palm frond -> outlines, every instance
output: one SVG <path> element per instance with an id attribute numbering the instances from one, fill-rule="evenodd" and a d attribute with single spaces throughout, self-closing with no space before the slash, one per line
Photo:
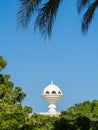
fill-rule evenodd
<path id="1" fill-rule="evenodd" d="M 42 36 L 46 37 L 49 36 L 50 38 L 51 35 L 53 24 L 56 17 L 57 13 L 60 3 L 62 0 L 49 0 L 46 4 L 45 3 L 43 7 L 39 9 L 39 12 L 35 22 L 35 29 L 37 29 L 38 28 L 40 32 L 42 35 Z"/>
<path id="2" fill-rule="evenodd" d="M 19 4 L 20 6 L 19 10 L 17 14 L 17 20 L 18 18 L 17 26 L 19 26 L 23 27 L 23 28 L 28 26 L 29 21 L 30 23 L 31 14 L 32 16 L 37 9 L 42 0 L 19 0 Z"/>
<path id="3" fill-rule="evenodd" d="M 77 0 L 77 6 L 78 14 L 80 14 L 84 7 L 85 8 L 89 3 L 90 5 L 90 1 L 92 0 Z"/>
<path id="4" fill-rule="evenodd" d="M 88 30 L 88 28 L 91 22 L 97 7 L 98 7 L 98 0 L 96 0 L 91 4 L 90 5 L 87 10 L 83 16 L 82 21 L 82 32 L 87 32 Z"/>

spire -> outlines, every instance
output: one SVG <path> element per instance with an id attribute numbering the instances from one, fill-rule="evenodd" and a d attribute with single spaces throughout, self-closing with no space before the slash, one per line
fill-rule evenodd
<path id="1" fill-rule="evenodd" d="M 53 80 L 51 80 L 51 85 L 53 85 Z"/>

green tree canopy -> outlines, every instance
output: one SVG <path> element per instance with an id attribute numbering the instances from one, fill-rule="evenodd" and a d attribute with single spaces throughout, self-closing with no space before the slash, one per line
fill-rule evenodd
<path id="1" fill-rule="evenodd" d="M 22 129 L 22 128 L 24 124 L 28 118 L 29 117 L 29 113 L 33 112 L 32 111 L 32 108 L 30 107 L 25 106 L 25 107 L 22 106 L 22 102 L 24 98 L 26 95 L 23 91 L 22 93 L 22 88 L 20 87 L 15 87 L 13 82 L 10 81 L 10 75 L 6 74 L 0 74 L 0 130 L 18 130 Z M 4 67 L 8 64 L 7 63 L 4 59 L 4 58 L 0 56 L 0 68 L 1 70 L 5 68 Z"/>
<path id="2" fill-rule="evenodd" d="M 3 68 L 4 70 L 4 68 L 7 64 L 7 63 L 1 55 L 0 57 L 0 72 Z"/>
<path id="3" fill-rule="evenodd" d="M 75 126 L 75 130 L 97 130 L 98 128 L 98 100 L 93 100 L 92 102 L 88 101 L 85 101 L 82 103 L 75 104 L 75 105 L 69 108 L 65 111 L 62 111 L 60 117 L 58 118 L 65 119 L 66 119 L 69 125 L 71 124 L 72 126 L 72 130 Z"/>
<path id="4" fill-rule="evenodd" d="M 75 105 L 61 112 L 60 116 L 56 117 L 52 117 L 44 115 L 36 114 L 28 115 L 32 112 L 32 108 L 27 106 L 23 107 L 22 102 L 26 95 L 23 91 L 22 93 L 22 88 L 17 86 L 15 87 L 13 82 L 10 81 L 10 75 L 0 73 L 0 130 L 66 130 L 98 130 L 98 100 L 93 100 L 92 102 L 88 101 L 85 101 L 82 103 L 75 104 Z M 2 58 L 4 57 L 0 57 L 0 65 L 1 71 L 7 64 L 7 62 Z"/>

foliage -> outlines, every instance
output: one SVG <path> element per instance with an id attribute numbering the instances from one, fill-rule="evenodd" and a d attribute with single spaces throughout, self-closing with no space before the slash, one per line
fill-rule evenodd
<path id="1" fill-rule="evenodd" d="M 23 27 L 23 28 L 27 27 L 29 22 L 30 22 L 32 15 L 33 17 L 35 13 L 36 15 L 35 23 L 34 27 L 34 30 L 37 29 L 40 31 L 41 35 L 45 37 L 49 36 L 50 37 L 51 35 L 53 24 L 57 14 L 58 9 L 60 5 L 63 0 L 45 0 L 47 1 L 41 0 L 19 0 L 19 4 L 20 6 L 19 10 L 17 14 L 18 20 L 17 25 Z"/>
<path id="2" fill-rule="evenodd" d="M 0 56 L 0 72 L 7 64 L 7 62 L 2 58 L 4 57 Z"/>
<path id="3" fill-rule="evenodd" d="M 88 101 L 82 102 L 84 103 L 75 104 L 75 106 L 71 107 L 66 111 L 62 111 L 61 116 L 64 115 L 68 118 L 71 119 L 75 119 L 79 116 L 85 116 L 91 119 L 92 120 L 97 120 L 98 118 L 98 100 L 93 100 L 92 102 Z"/>
<path id="4" fill-rule="evenodd" d="M 77 130 L 86 130 L 84 129 L 89 130 L 97 130 L 98 128 L 98 100 L 93 100 L 92 102 L 88 101 L 86 101 L 82 103 L 76 104 L 68 109 L 69 110 L 63 111 L 61 113 L 60 118 L 63 118 L 68 120 L 69 124 L 71 123 L 76 129 Z"/>
<path id="5" fill-rule="evenodd" d="M 19 4 L 20 6 L 17 15 L 18 22 L 17 23 L 18 27 L 21 27 L 26 28 L 28 25 L 31 19 L 31 18 L 35 18 L 34 29 L 35 30 L 39 30 L 42 36 L 47 37 L 47 36 L 50 37 L 51 35 L 52 30 L 54 22 L 56 18 L 59 7 L 63 0 L 45 0 L 47 1 L 41 0 L 19 0 Z M 82 23 L 82 31 L 83 33 L 87 32 L 90 24 L 98 7 L 98 0 L 77 0 L 77 6 L 78 14 L 80 14 L 85 8 L 85 13 L 83 14 Z"/>
<path id="6" fill-rule="evenodd" d="M 83 130 L 89 130 L 90 126 L 90 119 L 88 117 L 84 116 L 81 116 L 77 117 L 76 121 L 78 129 Z"/>
<path id="7" fill-rule="evenodd" d="M 92 102 L 88 101 L 86 101 L 82 103 L 76 104 L 68 109 L 61 112 L 60 116 L 56 117 L 52 117 L 44 115 L 36 114 L 28 115 L 32 112 L 32 108 L 27 106 L 23 107 L 22 104 L 22 102 L 26 95 L 23 91 L 22 93 L 22 88 L 20 87 L 15 87 L 13 83 L 13 82 L 10 81 L 10 75 L 4 74 L 0 74 L 0 130 L 98 130 L 98 100 L 93 100 Z M 1 70 L 5 67 L 7 63 L 3 58 L 4 57 L 0 57 L 0 66 Z"/>
<path id="8" fill-rule="evenodd" d="M 33 114 L 27 121 L 24 126 L 24 130 L 52 130 L 53 128 L 53 122 L 57 119 L 54 117 L 47 116 L 45 115 Z"/>
<path id="9" fill-rule="evenodd" d="M 20 87 L 14 87 L 13 81 L 12 83 L 10 80 L 10 75 L 4 74 L 0 74 L 0 130 L 17 130 L 22 128 L 25 122 L 28 118 L 28 114 L 33 110 L 31 108 L 26 106 L 24 108 L 21 103 L 26 95 L 23 91 L 22 93 L 22 88 Z M 7 63 L 3 58 L 4 57 L 0 57 L 0 68 L 1 70 L 5 67 Z"/>
<path id="10" fill-rule="evenodd" d="M 54 126 L 53 130 L 75 130 L 76 128 L 76 127 L 72 121 L 65 118 L 66 117 L 60 117 L 62 118 L 57 118 L 59 119 L 54 122 Z"/>
<path id="11" fill-rule="evenodd" d="M 82 21 L 82 30 L 84 33 L 88 31 L 89 26 L 94 16 L 96 9 L 97 11 L 98 5 L 98 0 L 77 0 L 77 9 L 79 14 L 85 9 L 86 10 L 83 16 Z"/>
<path id="12" fill-rule="evenodd" d="M 44 115 L 34 114 L 27 120 L 24 126 L 24 130 L 41 130 L 39 129 L 44 130 L 98 130 L 98 100 L 93 100 L 92 102 L 88 101 L 86 101 L 82 103 L 76 104 L 65 111 L 62 111 L 60 115 L 61 116 L 56 117 L 52 117 Z"/>

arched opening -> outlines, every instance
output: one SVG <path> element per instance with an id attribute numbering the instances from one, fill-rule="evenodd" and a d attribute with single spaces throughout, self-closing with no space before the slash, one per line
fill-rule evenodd
<path id="1" fill-rule="evenodd" d="M 60 90 L 58 93 L 59 94 L 61 94 Z"/>
<path id="2" fill-rule="evenodd" d="M 52 91 L 52 94 L 56 94 L 56 91 Z"/>
<path id="3" fill-rule="evenodd" d="M 49 94 L 49 91 L 46 91 L 46 94 Z"/>

